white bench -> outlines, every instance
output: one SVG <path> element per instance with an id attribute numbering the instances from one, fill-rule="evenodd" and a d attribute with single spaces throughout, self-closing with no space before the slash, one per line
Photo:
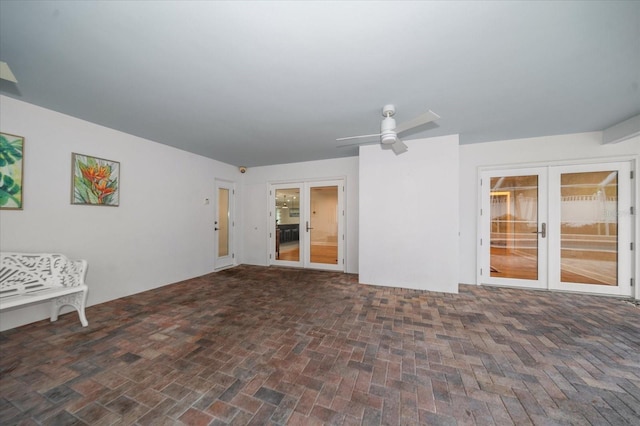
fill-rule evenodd
<path id="1" fill-rule="evenodd" d="M 71 260 L 61 254 L 43 253 L 20 253 L 0 252 L 0 311 L 6 310 L 48 300 L 52 300 L 51 313 L 51 321 L 57 321 L 61 306 L 68 305 L 73 307 L 78 311 L 79 319 L 85 328 L 88 324 L 85 314 L 85 306 L 88 288 L 85 284 L 87 265 L 86 260 Z"/>

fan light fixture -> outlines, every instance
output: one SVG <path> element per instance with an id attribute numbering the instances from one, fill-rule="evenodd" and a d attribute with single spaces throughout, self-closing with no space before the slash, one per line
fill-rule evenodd
<path id="1" fill-rule="evenodd" d="M 396 143 L 397 139 L 396 135 L 392 133 L 388 134 L 385 134 L 381 135 L 381 143 L 385 145 L 391 145 L 395 143 Z"/>

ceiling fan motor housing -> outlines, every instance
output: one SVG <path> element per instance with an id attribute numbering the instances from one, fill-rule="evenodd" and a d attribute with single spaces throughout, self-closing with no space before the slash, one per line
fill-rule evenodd
<path id="1" fill-rule="evenodd" d="M 382 121 L 381 126 L 381 144 L 394 144 L 397 140 L 397 136 L 395 131 L 396 125 L 395 119 L 390 116 L 386 116 Z"/>

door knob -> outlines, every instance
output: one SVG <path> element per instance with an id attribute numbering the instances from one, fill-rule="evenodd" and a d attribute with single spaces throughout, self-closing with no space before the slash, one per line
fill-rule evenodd
<path id="1" fill-rule="evenodd" d="M 306 230 L 308 233 L 310 229 L 314 229 L 311 227 L 309 227 L 309 221 L 306 221 Z"/>

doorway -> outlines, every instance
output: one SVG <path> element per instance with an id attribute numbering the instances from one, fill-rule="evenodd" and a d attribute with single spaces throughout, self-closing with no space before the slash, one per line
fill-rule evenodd
<path id="1" fill-rule="evenodd" d="M 214 269 L 217 270 L 233 266 L 235 257 L 233 249 L 234 233 L 235 222 L 234 217 L 234 202 L 235 192 L 234 183 L 221 180 L 216 180 L 215 186 L 216 196 L 215 203 L 214 234 L 215 256 Z"/>
<path id="2" fill-rule="evenodd" d="M 614 162 L 595 164 L 554 166 L 518 169 L 481 171 L 481 204 L 479 252 L 480 256 L 479 283 L 487 284 L 627 296 L 631 296 L 632 256 L 631 201 L 631 162 Z"/>
<path id="3" fill-rule="evenodd" d="M 344 179 L 334 180 L 277 184 L 272 184 L 269 191 L 270 201 L 269 222 L 270 226 L 269 239 L 269 264 L 305 268 L 344 271 Z"/>

